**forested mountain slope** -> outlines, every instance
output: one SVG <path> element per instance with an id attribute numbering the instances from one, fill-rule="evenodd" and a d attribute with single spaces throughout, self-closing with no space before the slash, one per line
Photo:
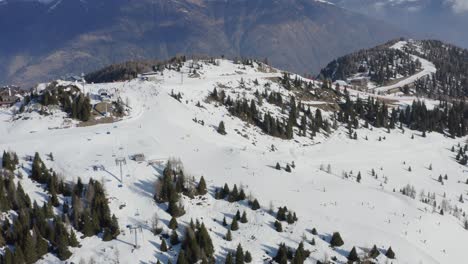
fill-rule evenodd
<path id="1" fill-rule="evenodd" d="M 460 99 L 468 97 L 468 50 L 436 40 L 410 40 L 408 41 L 394 41 L 368 50 L 364 50 L 341 57 L 328 64 L 321 72 L 320 77 L 325 79 L 338 80 L 346 80 L 356 83 L 360 80 L 364 81 L 360 86 L 380 92 L 401 92 L 408 94 L 426 95 L 433 98 L 444 97 Z"/>

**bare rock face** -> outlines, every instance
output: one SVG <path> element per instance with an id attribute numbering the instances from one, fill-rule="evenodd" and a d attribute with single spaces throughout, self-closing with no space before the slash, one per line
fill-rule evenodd
<path id="1" fill-rule="evenodd" d="M 329 61 L 335 57 L 403 35 L 402 31 L 376 20 L 350 12 L 331 4 L 312 0 L 176 0 L 98 0 L 90 1 L 70 0 L 66 1 L 56 0 L 45 1 L 3 0 L 0 4 L 0 30 L 2 34 L 0 45 L 0 83 L 13 83 L 25 85 L 66 75 L 90 71 L 106 65 L 126 60 L 155 58 L 163 59 L 179 54 L 195 54 L 266 58 L 275 66 L 302 73 L 315 73 Z"/>

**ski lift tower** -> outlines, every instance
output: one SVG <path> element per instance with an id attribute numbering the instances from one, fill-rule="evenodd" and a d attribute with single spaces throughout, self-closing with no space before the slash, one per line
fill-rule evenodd
<path id="1" fill-rule="evenodd" d="M 142 231 L 142 227 L 139 225 L 140 226 L 135 226 L 129 225 L 126 227 L 129 228 L 130 232 L 130 233 L 134 233 L 135 235 L 135 242 L 134 247 L 135 249 L 139 249 L 140 247 L 140 245 L 138 245 L 138 235 L 139 231 L 140 233 L 144 232 Z"/>
<path id="2" fill-rule="evenodd" d="M 85 78 L 85 74 L 83 73 L 81 73 L 81 79 L 83 87 L 83 94 L 85 94 L 86 96 L 85 83 L 86 83 Z"/>
<path id="3" fill-rule="evenodd" d="M 119 157 L 115 159 L 116 165 L 119 165 L 120 169 L 120 183 L 119 187 L 122 187 L 123 185 L 123 176 L 122 165 L 126 165 L 126 159 L 123 157 Z"/>

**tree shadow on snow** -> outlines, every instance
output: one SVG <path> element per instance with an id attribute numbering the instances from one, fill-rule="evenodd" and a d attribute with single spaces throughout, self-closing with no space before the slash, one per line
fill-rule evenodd
<path id="1" fill-rule="evenodd" d="M 139 180 L 132 185 L 134 186 L 130 186 L 130 187 L 131 190 L 140 194 L 145 197 L 150 198 L 152 199 L 154 195 L 154 185 L 152 181 L 148 180 Z"/>

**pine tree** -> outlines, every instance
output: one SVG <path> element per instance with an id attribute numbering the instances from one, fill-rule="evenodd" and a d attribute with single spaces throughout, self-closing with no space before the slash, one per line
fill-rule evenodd
<path id="1" fill-rule="evenodd" d="M 189 264 L 189 263 L 186 257 L 185 251 L 182 248 L 179 252 L 178 258 L 177 260 L 177 264 Z"/>
<path id="2" fill-rule="evenodd" d="M 13 261 L 15 261 L 14 256 L 14 255 L 8 247 L 5 250 L 3 258 L 3 263 L 6 264 L 17 264 Z"/>
<path id="3" fill-rule="evenodd" d="M 238 222 L 236 217 L 234 217 L 231 223 L 231 230 L 234 231 L 238 230 L 239 229 Z"/>
<path id="4" fill-rule="evenodd" d="M 276 231 L 278 232 L 282 232 L 283 230 L 281 222 L 277 221 L 275 221 L 274 226 Z"/>
<path id="5" fill-rule="evenodd" d="M 232 240 L 232 236 L 231 231 L 229 228 L 228 231 L 227 231 L 225 239 L 228 241 L 231 241 Z"/>
<path id="6" fill-rule="evenodd" d="M 289 164 L 287 164 L 285 170 L 285 171 L 290 173 L 291 172 L 292 172 L 291 168 Z"/>
<path id="7" fill-rule="evenodd" d="M 25 263 L 24 253 L 23 252 L 21 248 L 22 247 L 16 246 L 15 249 L 13 256 L 13 262 L 11 263 L 18 264 L 16 263 L 21 264 Z"/>
<path id="8" fill-rule="evenodd" d="M 178 227 L 178 223 L 175 217 L 172 217 L 168 225 L 169 228 L 173 230 L 177 229 Z"/>
<path id="9" fill-rule="evenodd" d="M 232 254 L 229 252 L 226 257 L 225 262 L 225 264 L 234 264 L 234 262 Z"/>
<path id="10" fill-rule="evenodd" d="M 315 238 L 312 238 L 312 239 L 310 243 L 311 245 L 315 246 L 316 244 Z"/>
<path id="11" fill-rule="evenodd" d="M 4 247 L 6 244 L 6 242 L 3 236 L 1 230 L 0 233 L 0 248 Z"/>
<path id="12" fill-rule="evenodd" d="M 280 264 L 287 264 L 288 258 L 288 250 L 285 244 L 283 243 L 281 244 L 280 244 L 276 255 L 274 258 L 275 261 Z"/>
<path id="13" fill-rule="evenodd" d="M 202 223 L 196 235 L 198 243 L 201 249 L 203 249 L 204 253 L 208 256 L 210 257 L 213 256 L 214 252 L 214 247 L 211 239 L 209 235 L 208 231 L 205 226 L 204 223 Z"/>
<path id="14" fill-rule="evenodd" d="M 246 212 L 244 211 L 240 220 L 241 223 L 247 223 L 248 222 L 246 214 Z"/>
<path id="15" fill-rule="evenodd" d="M 198 195 L 205 195 L 207 192 L 207 186 L 204 178 L 203 175 L 200 179 L 200 180 L 197 187 L 197 191 Z"/>
<path id="16" fill-rule="evenodd" d="M 390 246 L 386 252 L 385 256 L 390 259 L 394 259 L 395 258 L 395 254 Z"/>
<path id="17" fill-rule="evenodd" d="M 232 236 L 231 231 L 229 228 L 226 234 L 225 239 L 228 241 L 232 241 Z"/>
<path id="18" fill-rule="evenodd" d="M 245 254 L 244 259 L 245 263 L 251 263 L 252 261 L 252 257 L 250 252 L 248 251 L 246 251 Z"/>
<path id="19" fill-rule="evenodd" d="M 361 174 L 359 171 L 357 177 L 357 182 L 360 183 L 361 181 L 361 177 L 362 179 Z"/>
<path id="20" fill-rule="evenodd" d="M 36 236 L 37 236 L 35 248 L 36 248 L 37 256 L 39 256 L 39 257 L 44 255 L 47 254 L 49 245 L 48 246 L 48 242 L 39 234 L 41 233 L 36 232 Z"/>
<path id="21" fill-rule="evenodd" d="M 257 199 L 254 199 L 254 200 L 251 205 L 251 209 L 255 211 L 256 210 L 260 209 L 260 205 Z"/>
<path id="22" fill-rule="evenodd" d="M 72 229 L 70 233 L 69 243 L 71 247 L 76 247 L 80 246 L 80 245 L 77 239 L 75 232 Z"/>
<path id="23" fill-rule="evenodd" d="M 281 167 L 279 163 L 277 162 L 275 167 L 277 170 L 281 170 Z"/>
<path id="24" fill-rule="evenodd" d="M 244 264 L 244 254 L 243 249 L 241 245 L 242 244 L 239 244 L 236 250 L 236 254 L 235 261 L 236 264 Z"/>
<path id="25" fill-rule="evenodd" d="M 343 245 L 344 243 L 339 232 L 334 232 L 330 241 L 330 245 L 333 247 L 339 247 Z"/>
<path id="26" fill-rule="evenodd" d="M 292 263 L 295 264 L 303 264 L 306 257 L 306 252 L 304 251 L 304 247 L 303 242 L 301 242 L 296 250 L 296 251 L 293 258 Z"/>
<path id="27" fill-rule="evenodd" d="M 242 219 L 241 218 L 241 215 L 239 210 L 238 209 L 234 217 L 238 220 Z"/>
<path id="28" fill-rule="evenodd" d="M 217 131 L 218 133 L 222 135 L 226 135 L 227 134 L 225 130 L 225 126 L 223 121 L 221 121 L 218 126 Z"/>
<path id="29" fill-rule="evenodd" d="M 180 242 L 177 232 L 174 230 L 173 229 L 170 237 L 171 246 L 172 244 L 173 246 L 179 244 Z"/>
<path id="30" fill-rule="evenodd" d="M 241 201 L 246 199 L 246 196 L 243 188 L 241 188 L 238 196 L 237 201 Z"/>
<path id="31" fill-rule="evenodd" d="M 317 228 L 313 228 L 311 232 L 313 235 L 317 235 L 318 233 L 316 229 Z"/>
<path id="32" fill-rule="evenodd" d="M 223 226 L 227 226 L 226 218 L 224 217 L 223 216 L 223 220 L 222 224 Z"/>
<path id="33" fill-rule="evenodd" d="M 38 258 L 37 253 L 35 246 L 35 242 L 29 231 L 26 234 L 23 250 L 26 263 L 32 263 L 36 262 Z"/>
<path id="34" fill-rule="evenodd" d="M 168 250 L 168 249 L 165 239 L 162 239 L 161 245 L 160 246 L 160 250 L 163 252 L 167 252 Z"/>
<path id="35" fill-rule="evenodd" d="M 286 219 L 286 214 L 287 210 L 284 206 L 284 208 L 280 207 L 279 206 L 278 211 L 276 215 L 276 219 L 280 221 L 285 221 Z"/>
<path id="36" fill-rule="evenodd" d="M 63 261 L 69 258 L 72 254 L 68 249 L 68 245 L 66 237 L 62 235 L 60 235 L 59 238 L 57 250 L 57 257 L 61 260 Z"/>
<path id="37" fill-rule="evenodd" d="M 238 201 L 239 192 L 238 191 L 237 186 L 235 183 L 234 186 L 232 190 L 229 194 L 228 201 L 232 203 L 233 202 Z"/>
<path id="38" fill-rule="evenodd" d="M 356 249 L 357 248 L 353 247 L 348 256 L 349 257 L 347 257 L 350 262 L 354 262 L 359 261 L 359 258 L 357 254 Z"/>
<path id="39" fill-rule="evenodd" d="M 113 239 L 118 238 L 116 237 L 120 234 L 120 230 L 118 222 L 117 217 L 113 214 L 111 218 L 110 229 L 111 234 Z"/>
<path id="40" fill-rule="evenodd" d="M 372 258 L 374 258 L 375 259 L 378 255 L 379 257 L 380 253 L 376 246 L 377 245 L 374 245 L 369 253 L 369 257 Z"/>

